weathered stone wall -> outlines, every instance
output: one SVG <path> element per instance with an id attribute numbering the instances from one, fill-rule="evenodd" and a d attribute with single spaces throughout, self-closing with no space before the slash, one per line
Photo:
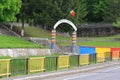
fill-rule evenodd
<path id="1" fill-rule="evenodd" d="M 51 53 L 50 49 L 0 49 L 0 56 L 9 56 L 13 57 L 24 56 L 31 56 L 42 55 L 46 55 L 51 54 Z"/>
<path id="2" fill-rule="evenodd" d="M 79 47 L 77 45 L 76 48 L 76 53 L 72 53 L 72 51 L 71 46 L 57 46 L 56 50 L 52 50 L 52 53 L 62 54 L 75 55 L 77 54 L 78 56 L 78 53 L 79 49 L 78 51 Z"/>
<path id="3" fill-rule="evenodd" d="M 115 27 L 111 24 L 102 24 L 98 23 L 100 24 L 91 24 L 87 25 L 89 24 L 85 25 L 82 25 L 78 26 L 77 36 L 80 37 L 81 37 L 84 36 L 82 37 L 89 36 L 108 36 L 112 35 L 117 34 L 120 32 L 120 29 L 116 27 Z"/>

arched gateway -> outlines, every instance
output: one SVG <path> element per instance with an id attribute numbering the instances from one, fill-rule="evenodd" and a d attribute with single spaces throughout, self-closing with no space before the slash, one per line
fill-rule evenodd
<path id="1" fill-rule="evenodd" d="M 51 47 L 52 49 L 56 49 L 56 29 L 58 26 L 59 25 L 62 23 L 66 23 L 72 26 L 74 30 L 74 32 L 72 34 L 72 53 L 76 53 L 76 33 L 77 29 L 75 25 L 70 21 L 66 19 L 62 19 L 58 21 L 54 26 L 51 34 L 52 36 L 51 43 Z"/>

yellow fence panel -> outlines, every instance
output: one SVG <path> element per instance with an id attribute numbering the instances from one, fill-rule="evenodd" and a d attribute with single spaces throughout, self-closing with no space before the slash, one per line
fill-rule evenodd
<path id="1" fill-rule="evenodd" d="M 104 62 L 105 60 L 105 53 L 97 53 L 96 56 L 96 62 Z"/>
<path id="2" fill-rule="evenodd" d="M 83 54 L 79 56 L 79 65 L 88 65 L 89 63 L 89 54 Z"/>
<path id="3" fill-rule="evenodd" d="M 63 55 L 65 56 L 59 56 L 58 59 L 58 68 L 68 68 L 70 66 L 69 63 L 69 56 L 67 55 Z"/>
<path id="4" fill-rule="evenodd" d="M 7 78 L 10 74 L 10 59 L 1 59 L 0 62 L 0 76 L 7 76 Z"/>
<path id="5" fill-rule="evenodd" d="M 42 71 L 42 73 L 45 69 L 45 64 L 44 66 L 45 60 L 45 58 L 44 57 L 41 57 L 37 58 L 30 58 L 28 61 L 28 71 L 29 73 L 34 72 Z"/>
<path id="6" fill-rule="evenodd" d="M 109 48 L 98 48 L 100 47 L 96 48 L 96 53 L 100 53 L 111 52 L 111 49 Z"/>

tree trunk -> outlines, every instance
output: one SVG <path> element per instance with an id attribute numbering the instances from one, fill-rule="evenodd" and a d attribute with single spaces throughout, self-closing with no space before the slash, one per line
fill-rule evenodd
<path id="1" fill-rule="evenodd" d="M 24 17 L 22 20 L 22 24 L 21 35 L 23 38 L 24 34 Z"/>
<path id="2" fill-rule="evenodd" d="M 11 22 L 10 25 L 11 31 L 13 27 L 13 22 Z"/>

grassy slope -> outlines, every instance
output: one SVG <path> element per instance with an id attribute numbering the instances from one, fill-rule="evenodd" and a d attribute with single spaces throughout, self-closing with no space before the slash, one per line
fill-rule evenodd
<path id="1" fill-rule="evenodd" d="M 46 38 L 50 38 L 51 37 L 51 33 L 48 31 L 41 29 L 37 27 L 26 27 L 24 28 L 25 30 L 25 37 L 35 37 Z M 19 31 L 21 28 L 21 27 L 17 27 Z"/>
<path id="2" fill-rule="evenodd" d="M 83 38 L 80 37 L 76 40 L 78 40 L 77 43 L 78 46 L 96 46 L 111 47 L 120 47 L 120 41 L 109 41 L 115 38 L 120 38 L 120 34 L 117 35 L 105 37 L 81 37 Z M 51 35 L 51 33 L 47 31 L 43 30 L 39 28 L 33 27 L 25 27 L 25 36 L 28 37 L 32 37 L 30 36 L 34 37 L 49 38 L 50 40 L 51 36 L 50 33 Z M 58 36 L 57 37 L 57 45 L 67 46 L 71 46 L 71 43 L 72 41 L 70 37 Z M 87 39 L 88 41 L 83 41 L 85 40 Z M 84 40 L 82 41 L 79 40 Z"/>
<path id="3" fill-rule="evenodd" d="M 39 48 L 44 46 L 40 46 L 39 44 L 39 46 L 33 43 L 22 39 L 17 37 L 8 36 L 4 35 L 0 35 L 0 48 L 36 48 L 40 47 Z"/>

